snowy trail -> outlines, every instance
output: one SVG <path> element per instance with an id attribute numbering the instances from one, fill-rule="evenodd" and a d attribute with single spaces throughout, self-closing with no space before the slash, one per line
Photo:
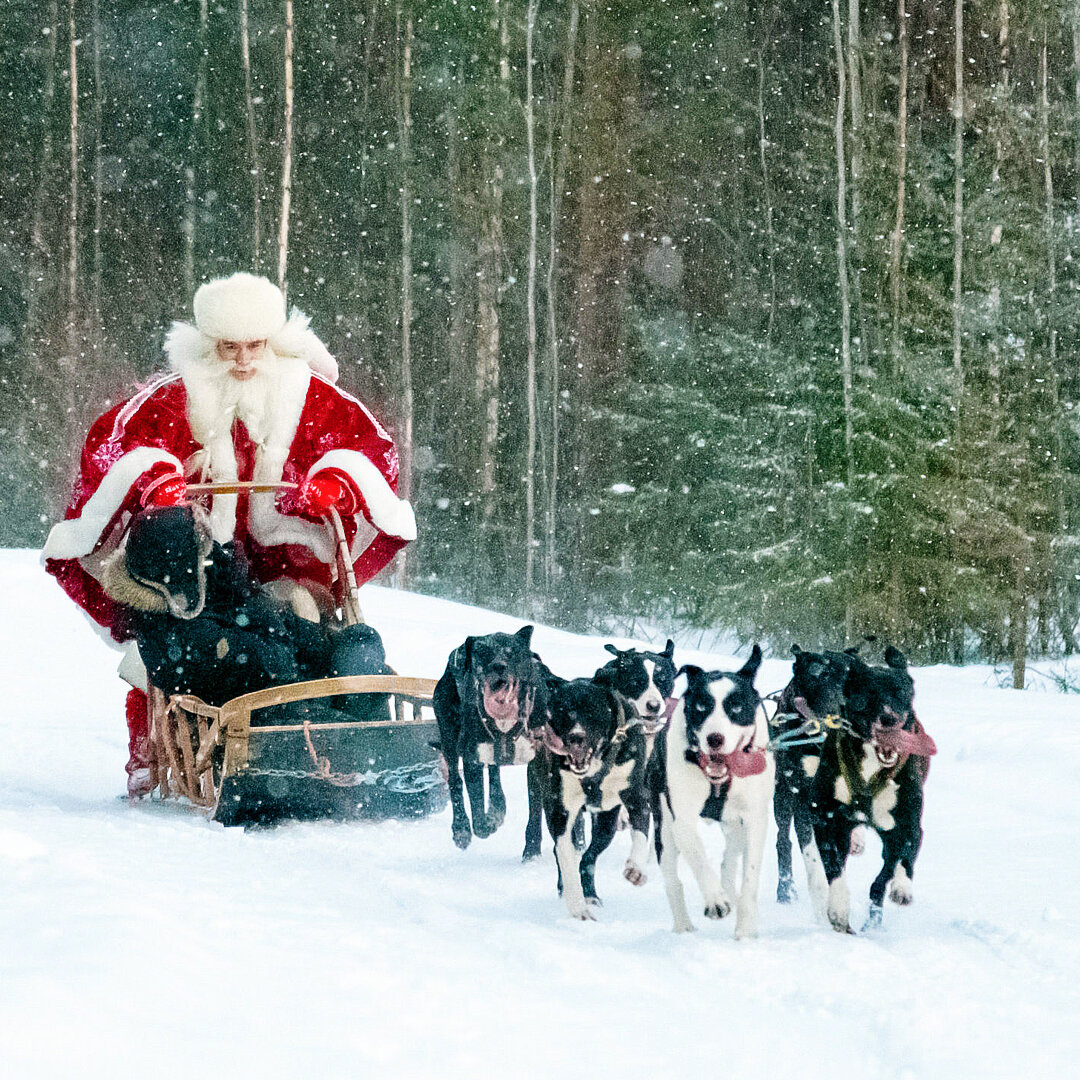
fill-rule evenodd
<path id="1" fill-rule="evenodd" d="M 883 930 L 851 939 L 814 925 L 804 896 L 789 909 L 774 904 L 776 869 L 771 835 L 762 884 L 760 938 L 736 944 L 729 919 L 676 938 L 655 864 L 646 887 L 634 889 L 620 878 L 629 840 L 622 833 L 597 869 L 603 906 L 597 924 L 573 923 L 555 894 L 550 840 L 540 864 L 520 865 L 526 803 L 523 770 L 504 770 L 510 810 L 504 829 L 460 854 L 449 839 L 449 812 L 415 824 L 292 824 L 266 831 L 226 830 L 183 808 L 118 801 L 127 750 L 115 658 L 38 566 L 36 552 L 0 552 L 0 577 L 9 603 L 1 659 L 5 703 L 0 722 L 0 1075 L 17 1078 L 102 1077 L 133 1071 L 170 1079 L 208 1068 L 240 1077 L 479 1075 L 597 1077 L 624 1075 L 905 1078 L 1069 1075 L 1080 1052 L 1080 873 L 1074 853 L 1080 832 L 1080 698 L 993 689 L 986 668 L 916 670 L 918 714 L 939 745 L 927 788 L 926 836 L 912 908 L 886 907 Z M 460 605 L 368 587 L 364 613 L 384 633 L 391 662 L 403 673 L 437 676 L 449 651 L 467 634 L 518 628 L 517 620 Z M 533 643 L 555 671 L 588 674 L 604 659 L 603 643 L 539 627 Z M 866 892 L 880 862 L 873 837 L 864 856 L 851 863 L 854 924 L 866 915 Z M 763 690 L 781 686 L 789 665 L 778 659 L 766 661 L 759 682 Z M 678 650 L 676 659 L 722 666 L 732 658 Z M 705 836 L 718 856 L 722 835 L 711 825 Z M 684 869 L 693 916 L 697 890 Z"/>

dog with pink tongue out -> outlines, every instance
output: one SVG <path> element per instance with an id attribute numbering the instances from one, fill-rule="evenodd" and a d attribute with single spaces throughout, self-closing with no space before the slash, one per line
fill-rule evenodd
<path id="1" fill-rule="evenodd" d="M 689 664 L 679 671 L 687 683 L 667 730 L 660 734 L 650 765 L 648 781 L 652 798 L 654 819 L 661 824 L 656 831 L 656 850 L 673 918 L 674 932 L 693 931 L 678 870 L 680 856 L 687 861 L 702 893 L 706 918 L 721 919 L 735 909 L 735 938 L 755 937 L 758 927 L 758 891 L 774 783 L 775 765 L 768 745 L 768 725 L 754 681 L 762 659 L 761 648 L 755 644 L 750 658 L 737 672 L 707 671 Z M 705 851 L 698 824 L 703 816 L 719 821 L 726 841 L 719 875 L 715 871 Z M 741 880 L 735 880 L 741 862 Z"/>

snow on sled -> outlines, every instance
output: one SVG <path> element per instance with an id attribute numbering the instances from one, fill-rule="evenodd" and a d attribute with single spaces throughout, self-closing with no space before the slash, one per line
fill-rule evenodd
<path id="1" fill-rule="evenodd" d="M 283 818 L 414 818 L 440 811 L 449 800 L 440 754 L 430 745 L 438 739 L 430 703 L 436 680 L 389 675 L 365 675 L 323 679 L 260 690 L 214 706 L 188 695 L 165 696 L 155 689 L 151 698 L 151 737 L 155 748 L 157 785 L 161 798 L 182 798 L 211 811 L 211 817 L 225 825 L 261 823 Z M 349 709 L 368 718 L 324 721 L 310 715 L 307 703 L 346 694 L 353 695 Z"/>
<path id="2" fill-rule="evenodd" d="M 261 823 L 287 818 L 415 818 L 439 811 L 449 802 L 444 764 L 437 748 L 438 731 L 431 703 L 436 680 L 388 674 L 339 676 L 270 687 L 236 697 L 215 706 L 189 694 L 167 695 L 150 686 L 150 733 L 156 762 L 150 779 L 163 799 L 180 798 L 210 811 L 212 818 L 226 825 Z M 331 509 L 325 523 L 336 547 L 335 590 L 341 621 L 347 626 L 363 621 L 348 547 L 339 514 Z M 235 483 L 188 485 L 191 493 L 276 490 L 293 484 Z"/>

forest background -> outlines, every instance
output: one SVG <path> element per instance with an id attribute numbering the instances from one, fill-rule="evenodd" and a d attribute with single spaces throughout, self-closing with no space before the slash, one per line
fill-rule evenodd
<path id="1" fill-rule="evenodd" d="M 203 279 L 250 268 L 280 281 L 342 364 L 341 385 L 362 397 L 396 434 L 421 536 L 395 570 L 399 583 L 575 629 L 710 626 L 786 648 L 888 638 L 922 662 L 1008 659 L 1021 686 L 1028 656 L 1077 652 L 1080 584 L 1080 2 L 808 0 L 705 2 L 686 0 L 220 0 L 3 0 L 0 32 L 0 546 L 38 545 L 62 510 L 89 420 L 162 367 L 162 335 Z"/>

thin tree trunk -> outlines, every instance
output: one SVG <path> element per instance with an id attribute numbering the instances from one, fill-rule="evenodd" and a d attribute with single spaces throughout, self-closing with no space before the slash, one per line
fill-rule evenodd
<path id="1" fill-rule="evenodd" d="M 774 5 L 769 21 L 761 27 L 761 43 L 758 51 L 757 110 L 759 130 L 759 150 L 763 195 L 765 202 L 770 290 L 769 308 L 766 332 L 766 343 L 771 344 L 777 300 L 777 284 L 775 258 L 776 250 L 772 193 L 766 152 L 767 148 L 764 96 L 765 66 L 765 49 L 771 35 L 771 29 L 776 17 L 776 9 Z"/>
<path id="2" fill-rule="evenodd" d="M 294 36 L 293 0 L 285 0 L 284 89 L 285 93 L 283 155 L 281 191 L 281 205 L 278 242 L 278 285 L 284 295 L 286 291 L 287 262 L 292 186 L 292 152 L 294 117 L 293 110 L 293 60 Z"/>
<path id="3" fill-rule="evenodd" d="M 547 548 L 545 575 L 549 587 L 554 582 L 557 554 L 556 538 L 560 457 L 560 378 L 559 335 L 557 321 L 557 293 L 558 229 L 570 138 L 577 38 L 580 11 L 578 0 L 573 0 L 570 7 L 567 31 L 562 98 L 562 116 L 558 151 L 553 154 L 551 143 L 553 105 L 549 107 L 549 158 L 553 158 L 550 189 L 549 214 L 549 245 L 546 288 L 551 397 L 551 459 L 548 495 Z"/>
<path id="4" fill-rule="evenodd" d="M 67 255 L 67 332 L 69 359 L 74 362 L 77 349 L 78 304 L 78 183 L 79 179 L 78 156 L 78 92 L 77 42 L 75 19 L 75 0 L 68 0 L 70 114 L 69 141 L 70 156 Z"/>
<path id="5" fill-rule="evenodd" d="M 865 366 L 869 347 L 866 317 L 862 298 L 861 275 L 863 253 L 861 201 L 862 163 L 862 150 L 864 119 L 861 83 L 861 35 L 860 0 L 848 0 L 848 67 L 851 113 L 851 145 L 850 156 L 851 188 L 850 257 L 852 266 L 851 273 L 859 331 L 857 344 L 860 363 Z"/>
<path id="6" fill-rule="evenodd" d="M 838 90 L 834 130 L 836 150 L 837 178 L 837 248 L 841 311 L 841 369 L 843 388 L 845 468 L 846 496 L 849 503 L 854 496 L 853 407 L 852 366 L 850 342 L 850 297 L 847 262 L 846 167 L 844 141 L 844 121 L 846 90 L 845 66 L 839 0 L 832 0 L 835 51 L 838 81 Z M 853 631 L 852 588 L 848 585 L 845 591 L 845 640 L 850 642 Z M 848 574 L 849 578 L 851 573 L 850 529 L 850 511 L 846 515 Z"/>
<path id="7" fill-rule="evenodd" d="M 902 353 L 901 322 L 901 282 L 906 192 L 907 140 L 908 41 L 906 5 L 904 0 L 898 0 L 897 13 L 899 48 L 899 80 L 897 110 L 897 176 L 896 219 L 891 241 L 891 268 L 890 272 L 892 328 L 890 349 L 892 374 L 895 378 L 900 373 Z"/>
<path id="8" fill-rule="evenodd" d="M 964 124 L 964 89 L 963 0 L 955 0 L 954 28 L 954 178 L 953 237 L 954 254 L 952 311 L 953 329 L 953 366 L 958 394 L 963 389 L 963 368 L 962 345 L 963 332 L 962 303 L 964 172 L 963 138 Z"/>
<path id="9" fill-rule="evenodd" d="M 1001 203 L 1001 168 L 1005 155 L 1003 130 L 1005 113 L 1009 97 L 1009 38 L 1010 20 L 1008 0 L 1000 0 L 998 36 L 999 50 L 999 69 L 998 84 L 995 90 L 997 114 L 995 121 L 995 156 L 991 176 L 992 203 L 997 219 L 991 229 L 990 246 L 997 251 L 1002 243 L 1005 217 Z M 1000 433 L 1002 354 L 1001 346 L 1002 330 L 1002 305 L 999 269 L 996 265 L 992 272 L 990 291 L 990 327 L 988 356 L 989 402 L 991 409 L 990 445 L 997 446 Z"/>
<path id="10" fill-rule="evenodd" d="M 54 150 L 53 127 L 56 80 L 56 58 L 59 23 L 59 0 L 50 0 L 48 12 L 48 45 L 44 66 L 41 109 L 42 121 L 40 162 L 35 190 L 31 226 L 31 256 L 29 261 L 26 318 L 26 334 L 32 353 L 36 353 L 40 336 L 39 310 L 53 260 L 46 232 L 46 206 L 49 194 L 49 183 L 53 169 L 53 154 Z"/>
<path id="11" fill-rule="evenodd" d="M 101 237 L 103 224 L 103 168 L 101 46 L 100 0 L 92 0 L 94 97 L 93 103 L 94 151 L 94 179 L 93 184 L 94 198 L 91 303 L 95 331 L 94 336 L 95 348 L 99 343 L 101 327 L 102 257 Z"/>
<path id="12" fill-rule="evenodd" d="M 241 54 L 244 73 L 245 103 L 247 125 L 248 147 L 251 169 L 253 204 L 252 233 L 252 270 L 257 273 L 260 265 L 261 249 L 261 207 L 262 191 L 261 168 L 253 94 L 252 71 L 250 53 L 250 45 L 248 0 L 241 0 Z"/>
<path id="13" fill-rule="evenodd" d="M 1056 302 L 1057 297 L 1053 177 L 1049 136 L 1048 59 L 1047 53 L 1048 39 L 1048 30 L 1044 11 L 1040 60 L 1040 108 L 1039 112 L 1040 150 L 1043 160 L 1043 169 L 1045 200 L 1044 223 L 1047 252 L 1047 314 L 1050 362 L 1053 372 L 1057 371 L 1057 355 Z"/>
<path id="14" fill-rule="evenodd" d="M 198 154 L 207 74 L 208 0 L 199 0 L 198 60 L 185 174 L 185 206 L 182 230 L 184 237 L 184 279 L 185 297 L 190 298 L 195 291 L 195 257 L 198 190 L 197 192 L 195 160 Z"/>
<path id="15" fill-rule="evenodd" d="M 399 492 L 403 498 L 410 499 L 413 461 L 413 433 L 414 413 L 411 355 L 411 327 L 413 315 L 412 287 L 411 154 L 411 70 L 413 35 L 413 19 L 411 4 L 405 12 L 399 0 L 395 15 L 397 38 L 402 48 L 399 80 L 398 119 L 402 169 L 401 194 L 402 204 L 401 225 L 402 233 L 401 404 L 402 426 L 399 439 L 401 458 Z M 403 549 L 398 560 L 397 581 L 399 588 L 407 584 L 406 553 Z M 404 38 L 402 38 L 402 21 L 404 17 Z"/>
<path id="16" fill-rule="evenodd" d="M 526 483 L 525 598 L 527 604 L 531 604 L 532 597 L 535 555 L 534 549 L 535 531 L 535 473 L 537 430 L 536 370 L 537 334 L 536 291 L 538 227 L 538 182 L 535 148 L 535 122 L 533 76 L 533 43 L 538 4 L 538 0 L 529 0 L 526 17 L 526 87 L 525 118 L 529 183 L 529 222 L 527 308 L 527 386 L 528 420 L 525 479 Z"/>

